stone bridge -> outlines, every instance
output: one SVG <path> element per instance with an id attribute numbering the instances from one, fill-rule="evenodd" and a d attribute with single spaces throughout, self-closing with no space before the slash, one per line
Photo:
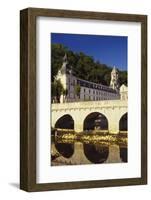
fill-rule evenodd
<path id="1" fill-rule="evenodd" d="M 119 133 L 119 123 L 122 116 L 128 112 L 128 102 L 123 100 L 105 100 L 103 101 L 92 101 L 63 103 L 60 103 L 52 104 L 51 107 L 52 112 L 51 117 L 51 127 L 55 127 L 56 122 L 62 117 L 65 115 L 70 115 L 72 118 L 74 122 L 74 129 L 76 132 L 80 132 L 84 130 L 84 121 L 88 115 L 95 112 L 103 114 L 106 118 L 108 122 L 108 129 L 109 133 L 115 134 Z"/>

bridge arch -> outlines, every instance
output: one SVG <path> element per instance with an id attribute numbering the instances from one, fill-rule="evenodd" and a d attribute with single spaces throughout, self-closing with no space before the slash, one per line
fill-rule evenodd
<path id="1" fill-rule="evenodd" d="M 121 117 L 119 121 L 119 131 L 127 131 L 128 129 L 128 120 L 127 122 L 128 118 L 128 113 L 126 113 L 128 112 L 124 113 Z"/>
<path id="2" fill-rule="evenodd" d="M 101 101 L 77 102 L 70 103 L 56 104 L 52 104 L 52 105 L 51 126 L 54 128 L 56 123 L 62 116 L 66 115 L 70 115 L 74 121 L 74 130 L 77 132 L 82 132 L 84 127 L 83 128 L 85 118 L 91 113 L 93 112 L 97 112 L 101 113 L 106 116 L 106 117 L 108 121 L 108 129 L 109 133 L 116 134 L 118 134 L 120 130 L 120 122 L 119 122 L 121 118 L 127 111 L 127 101 L 114 100 L 111 101 Z"/>
<path id="3" fill-rule="evenodd" d="M 66 114 L 62 116 L 58 119 L 57 120 L 55 124 L 55 128 L 68 129 L 74 129 L 74 120 L 72 116 L 68 114 Z"/>
<path id="4" fill-rule="evenodd" d="M 92 112 L 88 114 L 85 118 L 83 122 L 83 130 L 92 130 L 97 129 L 104 130 L 108 130 L 108 120 L 106 116 L 100 112 Z"/>

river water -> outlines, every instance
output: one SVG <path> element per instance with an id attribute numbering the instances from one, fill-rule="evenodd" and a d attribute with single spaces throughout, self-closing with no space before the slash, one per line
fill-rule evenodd
<path id="1" fill-rule="evenodd" d="M 127 155 L 127 144 L 120 144 L 116 142 L 105 142 L 97 141 L 93 142 L 89 141 L 85 142 L 86 141 L 66 140 L 60 140 L 52 139 L 51 142 L 51 164 L 52 166 L 71 165 L 92 164 L 113 163 L 123 163 L 128 162 Z"/>

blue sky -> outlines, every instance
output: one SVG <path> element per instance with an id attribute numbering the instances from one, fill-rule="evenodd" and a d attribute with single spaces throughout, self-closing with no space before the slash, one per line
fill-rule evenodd
<path id="1" fill-rule="evenodd" d="M 51 36 L 51 42 L 54 43 L 58 43 L 62 44 L 66 46 L 71 50 L 75 52 L 81 52 L 85 53 L 85 54 L 93 57 L 95 61 L 100 61 L 100 63 L 106 64 L 112 67 L 115 65 L 119 70 L 127 70 L 127 50 L 128 40 L 126 36 L 113 36 L 93 35 L 72 34 L 56 33 L 52 33 Z"/>

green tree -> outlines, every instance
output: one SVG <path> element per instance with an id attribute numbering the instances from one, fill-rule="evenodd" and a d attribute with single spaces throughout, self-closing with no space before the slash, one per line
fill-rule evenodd
<path id="1" fill-rule="evenodd" d="M 128 85 L 127 78 L 127 71 L 119 71 L 119 84 L 122 85 L 123 84 Z"/>
<path id="2" fill-rule="evenodd" d="M 68 49 L 68 48 L 61 44 L 52 44 L 51 50 L 52 48 L 51 55 L 51 79 L 53 83 L 54 81 L 59 69 L 61 68 L 63 60 L 64 55 L 67 54 L 67 61 L 68 59 L 67 70 L 68 70 L 72 67 L 73 75 L 74 75 L 82 79 L 90 81 L 97 83 L 102 83 L 100 84 L 108 85 L 110 84 L 111 72 L 112 68 L 111 67 L 99 62 L 100 61 L 94 61 L 93 57 L 87 55 L 82 52 L 78 53 L 76 53 Z M 127 85 L 127 71 L 119 71 L 119 83 L 120 85 L 125 84 Z"/>
<path id="3" fill-rule="evenodd" d="M 74 88 L 75 90 L 75 94 L 76 94 L 78 98 L 80 98 L 80 94 L 81 88 L 79 84 L 74 86 L 76 87 Z"/>
<path id="4" fill-rule="evenodd" d="M 54 80 L 54 82 L 52 82 L 51 87 L 52 91 L 51 92 L 52 98 L 52 102 L 54 101 L 58 101 L 56 102 L 60 103 L 60 97 L 62 93 L 63 95 L 64 88 L 63 90 L 63 86 L 60 81 L 61 80 Z"/>
<path id="5" fill-rule="evenodd" d="M 56 97 L 57 93 L 56 92 L 56 88 L 57 84 L 54 82 L 52 82 L 51 85 L 51 101 L 52 103 L 55 102 Z"/>
<path id="6" fill-rule="evenodd" d="M 51 78 L 52 82 L 54 81 L 56 74 L 57 76 L 58 71 L 61 67 L 62 66 L 63 56 L 64 56 L 66 51 L 67 51 L 67 48 L 60 44 L 52 44 L 51 49 Z"/>
<path id="7" fill-rule="evenodd" d="M 63 95 L 66 96 L 68 95 L 68 90 L 63 88 Z"/>
<path id="8" fill-rule="evenodd" d="M 68 94 L 68 90 L 63 88 L 63 93 L 62 91 L 64 100 L 65 102 Z"/>

